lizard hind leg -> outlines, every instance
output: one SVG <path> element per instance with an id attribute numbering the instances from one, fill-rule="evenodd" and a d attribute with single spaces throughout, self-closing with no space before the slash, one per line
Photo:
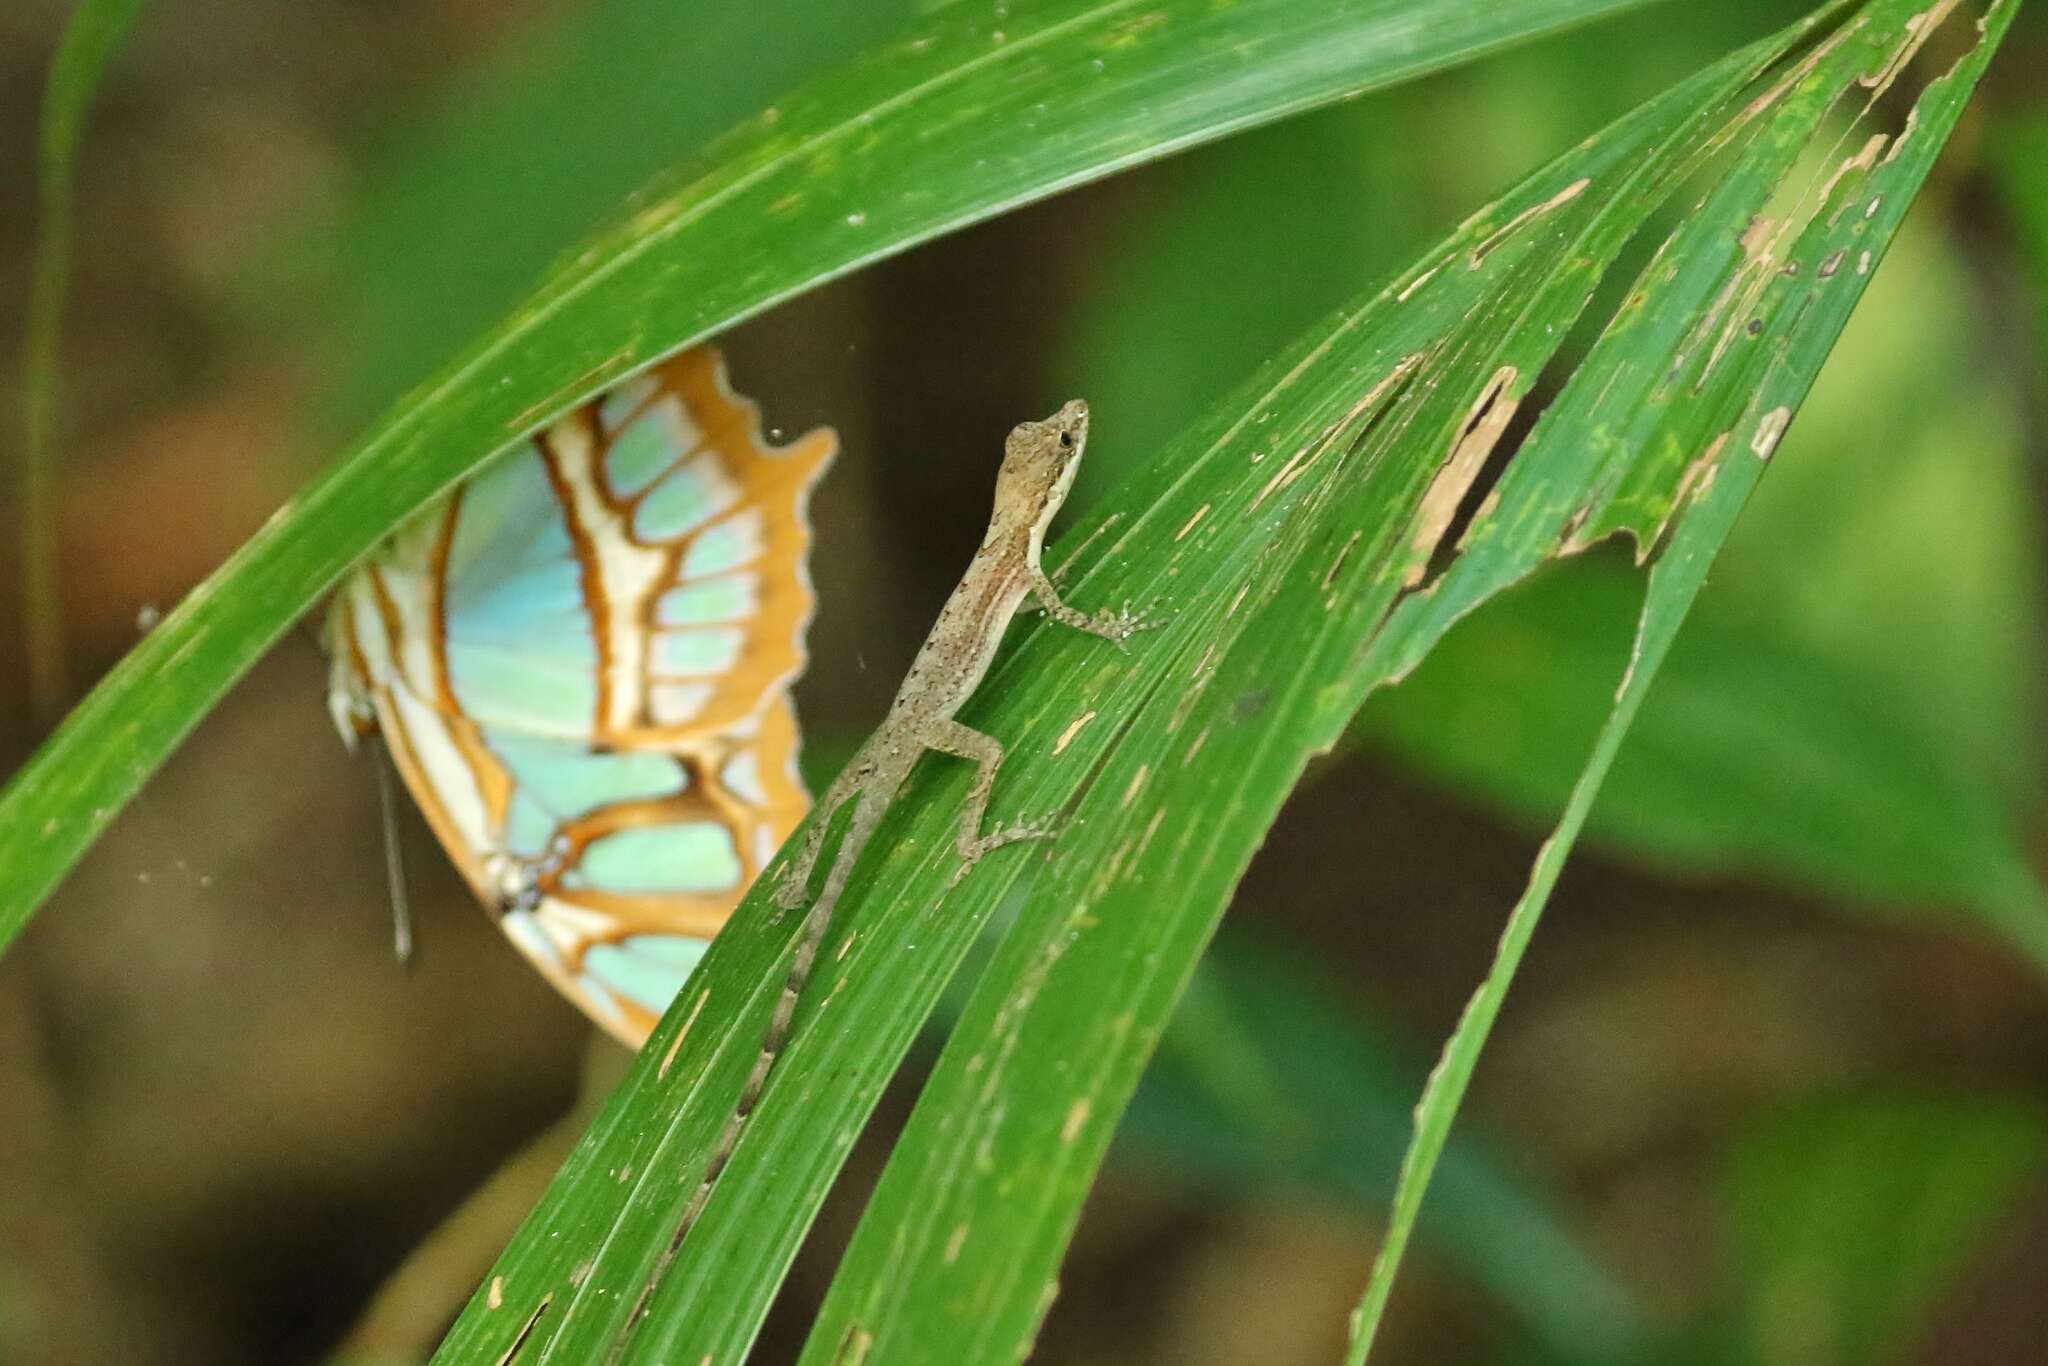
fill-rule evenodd
<path id="1" fill-rule="evenodd" d="M 987 808 L 1004 754 L 1003 746 L 990 736 L 950 719 L 939 722 L 925 738 L 926 747 L 974 762 L 978 770 L 963 810 L 955 845 L 963 864 L 955 876 L 956 883 L 982 856 L 1008 844 L 1051 837 L 1056 832 L 1052 822 L 1033 822 L 983 831 Z"/>
<path id="2" fill-rule="evenodd" d="M 865 754 L 855 755 L 818 803 L 793 857 L 778 875 L 774 893 L 775 904 L 782 910 L 794 910 L 804 905 L 809 898 L 809 889 L 815 867 L 831 825 L 840 807 L 862 790 L 865 776 Z"/>

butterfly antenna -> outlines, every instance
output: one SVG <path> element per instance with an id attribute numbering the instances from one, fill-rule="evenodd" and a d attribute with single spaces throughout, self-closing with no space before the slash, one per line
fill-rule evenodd
<path id="1" fill-rule="evenodd" d="M 388 896 L 393 918 L 393 943 L 395 955 L 401 967 L 410 967 L 414 948 L 413 928 L 403 862 L 397 804 L 393 779 L 393 764 L 383 743 L 376 743 L 374 756 L 381 810 Z"/>

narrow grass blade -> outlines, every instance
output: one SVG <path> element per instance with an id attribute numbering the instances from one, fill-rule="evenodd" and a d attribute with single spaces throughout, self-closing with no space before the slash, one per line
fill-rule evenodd
<path id="1" fill-rule="evenodd" d="M 116 54 L 146 0 L 83 0 L 67 27 L 53 63 L 43 102 L 38 195 L 38 238 L 31 288 L 23 377 L 25 435 L 16 482 L 16 513 L 19 523 L 25 651 L 28 665 L 30 706 L 39 726 L 50 726 L 61 714 L 70 692 L 56 542 L 58 453 L 56 447 L 61 388 L 61 329 L 70 271 L 75 163 L 90 107 L 107 65 Z"/>
<path id="2" fill-rule="evenodd" d="M 1525 459 L 1635 427 L 1629 446 L 1651 457 L 1689 505 L 1653 568 L 1629 671 L 1559 825 L 1537 859 L 1527 892 L 1510 917 L 1494 967 L 1468 1006 L 1422 1099 L 1386 1243 L 1358 1311 L 1349 1363 L 1365 1362 L 1436 1161 L 1480 1053 L 1564 861 L 1617 749 L 1733 521 L 1766 465 L 2011 21 L 2017 4 L 1998 0 L 1983 11 L 1975 40 L 1950 72 L 1929 83 L 1896 134 L 1868 131 L 1876 103 L 1943 23 L 1962 24 L 1957 5 L 1870 4 L 1859 9 L 1797 65 L 1755 143 L 1731 167 L 1700 210 L 1669 238 L 1626 306 L 1532 438 Z M 1625 479 L 1606 505 L 1572 527 L 1572 539 L 1633 528 L 1645 553 L 1651 548 L 1625 499 L 1662 496 L 1639 476 Z M 1687 271 L 1738 228 L 1739 264 L 1721 289 Z M 1793 172 L 1808 150 L 1826 152 L 1817 180 L 1803 183 Z M 1686 323 L 1647 349 L 1664 314 Z M 1828 120 L 1845 103 L 1853 123 L 1848 133 L 1835 133 Z"/>

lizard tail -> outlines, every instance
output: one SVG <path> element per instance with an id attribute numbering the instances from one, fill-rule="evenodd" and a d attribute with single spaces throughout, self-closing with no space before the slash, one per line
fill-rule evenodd
<path id="1" fill-rule="evenodd" d="M 655 1290 L 706 1205 L 765 1088 L 766 1081 L 791 1032 L 796 1005 L 812 973 L 835 906 L 859 851 L 851 847 L 842 849 L 830 869 L 824 889 L 799 929 L 796 953 L 753 1066 L 736 1105 L 727 1120 L 702 1179 L 606 1358 L 607 1366 L 615 1366 L 625 1351 L 631 1336 L 646 1315 Z"/>

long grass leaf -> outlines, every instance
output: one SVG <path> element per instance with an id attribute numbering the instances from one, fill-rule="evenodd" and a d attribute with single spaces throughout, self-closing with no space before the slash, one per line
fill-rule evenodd
<path id="1" fill-rule="evenodd" d="M 90 107 L 108 66 L 146 0 L 84 0 L 65 28 L 43 99 L 38 195 L 38 236 L 32 280 L 23 366 L 24 443 L 17 472 L 16 497 L 22 579 L 22 605 L 31 708 L 40 727 L 53 724 L 61 714 L 70 690 L 56 540 L 62 319 L 70 276 L 75 163 Z"/>

